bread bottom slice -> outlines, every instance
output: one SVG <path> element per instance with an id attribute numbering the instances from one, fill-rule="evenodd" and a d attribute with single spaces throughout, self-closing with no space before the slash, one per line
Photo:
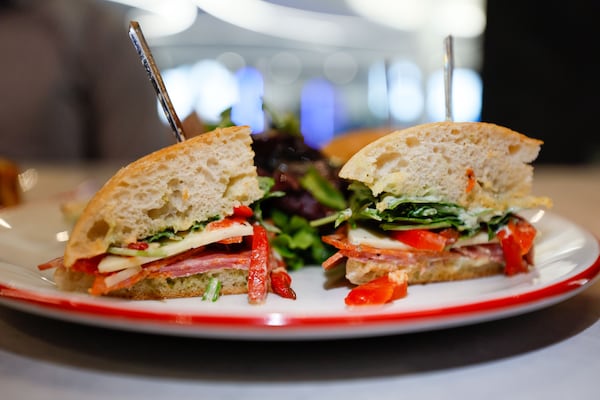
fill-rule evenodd
<path id="1" fill-rule="evenodd" d="M 346 277 L 351 283 L 359 285 L 370 281 L 391 271 L 404 270 L 408 275 L 408 284 L 422 284 L 426 283 L 472 279 L 500 274 L 504 273 L 504 264 L 490 258 L 485 257 L 475 258 L 463 256 L 455 256 L 446 258 L 432 258 L 408 265 L 404 265 L 391 261 L 377 261 L 368 259 L 348 258 L 346 262 Z"/>
<path id="2" fill-rule="evenodd" d="M 217 278 L 221 283 L 221 295 L 247 293 L 248 270 L 242 269 L 224 268 L 184 277 L 172 278 L 163 277 L 157 278 L 148 278 L 141 281 L 128 288 L 116 290 L 108 293 L 107 296 L 126 298 L 136 300 L 146 300 L 188 297 L 197 297 L 203 295 L 211 278 Z M 61 267 L 54 272 L 54 280 L 60 290 L 70 291 L 87 292 L 95 280 L 93 275 Z"/>

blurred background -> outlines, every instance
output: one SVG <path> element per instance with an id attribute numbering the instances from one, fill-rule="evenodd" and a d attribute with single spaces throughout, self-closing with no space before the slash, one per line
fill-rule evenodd
<path id="1" fill-rule="evenodd" d="M 545 141 L 538 163 L 591 163 L 600 161 L 600 138 L 595 121 L 599 85 L 597 57 L 600 7 L 597 1 L 411 0 L 252 0 L 234 1 L 212 0 L 82 0 L 14 1 L 0 0 L 0 76 L 3 104 L 0 114 L 1 155 L 23 158 L 75 158 L 132 157 L 174 142 L 126 30 L 130 19 L 140 22 L 181 120 L 195 113 L 204 124 L 217 123 L 222 112 L 230 107 L 234 123 L 251 125 L 255 132 L 261 132 L 269 122 L 262 111 L 263 102 L 276 113 L 297 115 L 306 143 L 318 149 L 337 136 L 356 130 L 379 128 L 386 130 L 444 119 L 443 40 L 450 33 L 454 39 L 453 109 L 455 121 L 485 121 L 500 124 Z M 42 114 L 54 116 L 50 122 L 39 121 L 25 129 L 23 121 L 35 120 L 34 111 L 16 111 L 17 106 L 42 93 L 30 88 L 53 63 L 43 60 L 47 46 L 25 32 L 24 16 L 28 8 L 36 8 L 34 27 L 52 17 L 57 40 L 79 48 L 75 54 L 69 54 L 68 68 L 56 60 L 56 75 L 63 86 L 44 96 L 47 102 L 68 104 Z M 71 113 L 65 111 L 77 101 L 85 102 Z M 76 84 L 64 83 L 76 75 Z M 65 25 L 78 26 L 63 33 Z M 119 109 L 121 116 L 108 116 Z M 48 30 L 40 35 L 48 39 Z M 45 138 L 36 138 L 42 130 Z"/>

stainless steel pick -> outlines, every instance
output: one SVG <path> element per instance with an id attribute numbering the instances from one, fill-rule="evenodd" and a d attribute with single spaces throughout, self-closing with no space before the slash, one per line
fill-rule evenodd
<path id="1" fill-rule="evenodd" d="M 445 38 L 444 43 L 445 52 L 444 53 L 444 77 L 445 99 L 445 115 L 446 121 L 453 121 L 452 100 L 452 82 L 454 65 L 453 44 L 453 39 L 451 35 L 450 35 Z"/>
<path id="2" fill-rule="evenodd" d="M 129 35 L 132 42 L 138 53 L 151 82 L 156 92 L 159 101 L 170 125 L 178 142 L 182 142 L 186 139 L 182 123 L 177 115 L 169 96 L 163 81 L 159 70 L 157 66 L 138 22 L 134 21 L 130 21 Z"/>

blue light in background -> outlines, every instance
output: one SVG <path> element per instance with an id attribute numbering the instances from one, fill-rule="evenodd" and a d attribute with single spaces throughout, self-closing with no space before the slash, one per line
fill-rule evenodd
<path id="1" fill-rule="evenodd" d="M 233 74 L 229 71 L 221 64 L 214 60 L 203 60 L 192 65 L 185 90 L 194 94 L 195 98 L 194 108 L 196 112 L 203 120 L 211 122 L 218 122 L 222 111 L 228 108 L 238 100 L 239 93 L 237 87 Z"/>
<path id="2" fill-rule="evenodd" d="M 238 100 L 238 92 L 237 83 L 232 73 L 219 63 L 213 60 L 203 60 L 191 65 L 183 65 L 165 70 L 162 74 L 164 82 L 178 116 L 183 119 L 194 112 L 203 120 L 209 122 L 218 122 L 222 111 L 228 108 Z M 166 125 L 167 121 L 161 106 L 157 99 L 157 110 L 162 121 Z"/>
<path id="3" fill-rule="evenodd" d="M 376 62 L 370 66 L 368 73 L 367 92 L 367 100 L 369 109 L 373 115 L 381 119 L 388 119 L 389 115 L 388 92 L 386 72 L 386 66 L 384 62 Z"/>
<path id="4" fill-rule="evenodd" d="M 326 144 L 333 138 L 335 129 L 335 111 L 336 107 L 335 100 L 335 91 L 331 83 L 324 79 L 320 78 L 316 78 L 306 82 L 302 90 L 300 116 L 301 130 L 306 144 L 314 148 L 319 148 Z"/>
<path id="5" fill-rule="evenodd" d="M 423 113 L 425 100 L 422 85 L 422 76 L 420 68 L 414 62 L 408 61 L 398 61 L 391 65 L 388 72 L 389 86 L 389 106 L 390 112 L 394 119 L 405 124 L 412 123 L 419 119 Z"/>
<path id="6" fill-rule="evenodd" d="M 453 75 L 452 101 L 453 113 L 453 119 L 456 121 L 479 121 L 481 116 L 483 84 L 480 75 L 472 69 L 460 68 L 454 70 Z M 442 70 L 438 70 L 429 77 L 427 88 L 427 110 L 429 119 L 433 121 L 440 121 L 445 119 L 445 110 L 444 79 Z"/>
<path id="7" fill-rule="evenodd" d="M 245 67 L 237 71 L 235 75 L 238 84 L 239 96 L 239 101 L 232 106 L 231 117 L 232 121 L 237 125 L 249 125 L 254 133 L 265 131 L 265 117 L 262 108 L 262 104 L 264 92 L 264 84 L 262 75 L 257 69 L 250 67 Z"/>

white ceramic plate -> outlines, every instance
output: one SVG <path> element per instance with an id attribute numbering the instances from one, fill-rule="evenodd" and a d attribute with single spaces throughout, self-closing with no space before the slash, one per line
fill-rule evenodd
<path id="1" fill-rule="evenodd" d="M 534 272 L 509 278 L 502 276 L 457 282 L 410 286 L 408 296 L 391 304 L 378 307 L 347 308 L 343 302 L 349 287 L 336 285 L 317 265 L 292 273 L 293 285 L 299 299 L 292 301 L 271 294 L 263 306 L 250 306 L 245 295 L 223 296 L 213 303 L 194 298 L 153 301 L 136 301 L 90 296 L 86 294 L 62 292 L 56 289 L 51 277 L 52 271 L 38 272 L 37 265 L 62 254 L 69 226 L 62 220 L 58 200 L 49 200 L 11 209 L 0 211 L 0 302 L 8 306 L 40 315 L 99 326 L 145 332 L 202 337 L 238 339 L 323 339 L 372 336 L 403 333 L 444 328 L 512 316 L 546 307 L 571 297 L 588 287 L 600 273 L 600 245 L 593 235 L 567 220 L 553 213 L 540 211 L 529 215 L 540 233 L 536 246 L 536 267 Z"/>

